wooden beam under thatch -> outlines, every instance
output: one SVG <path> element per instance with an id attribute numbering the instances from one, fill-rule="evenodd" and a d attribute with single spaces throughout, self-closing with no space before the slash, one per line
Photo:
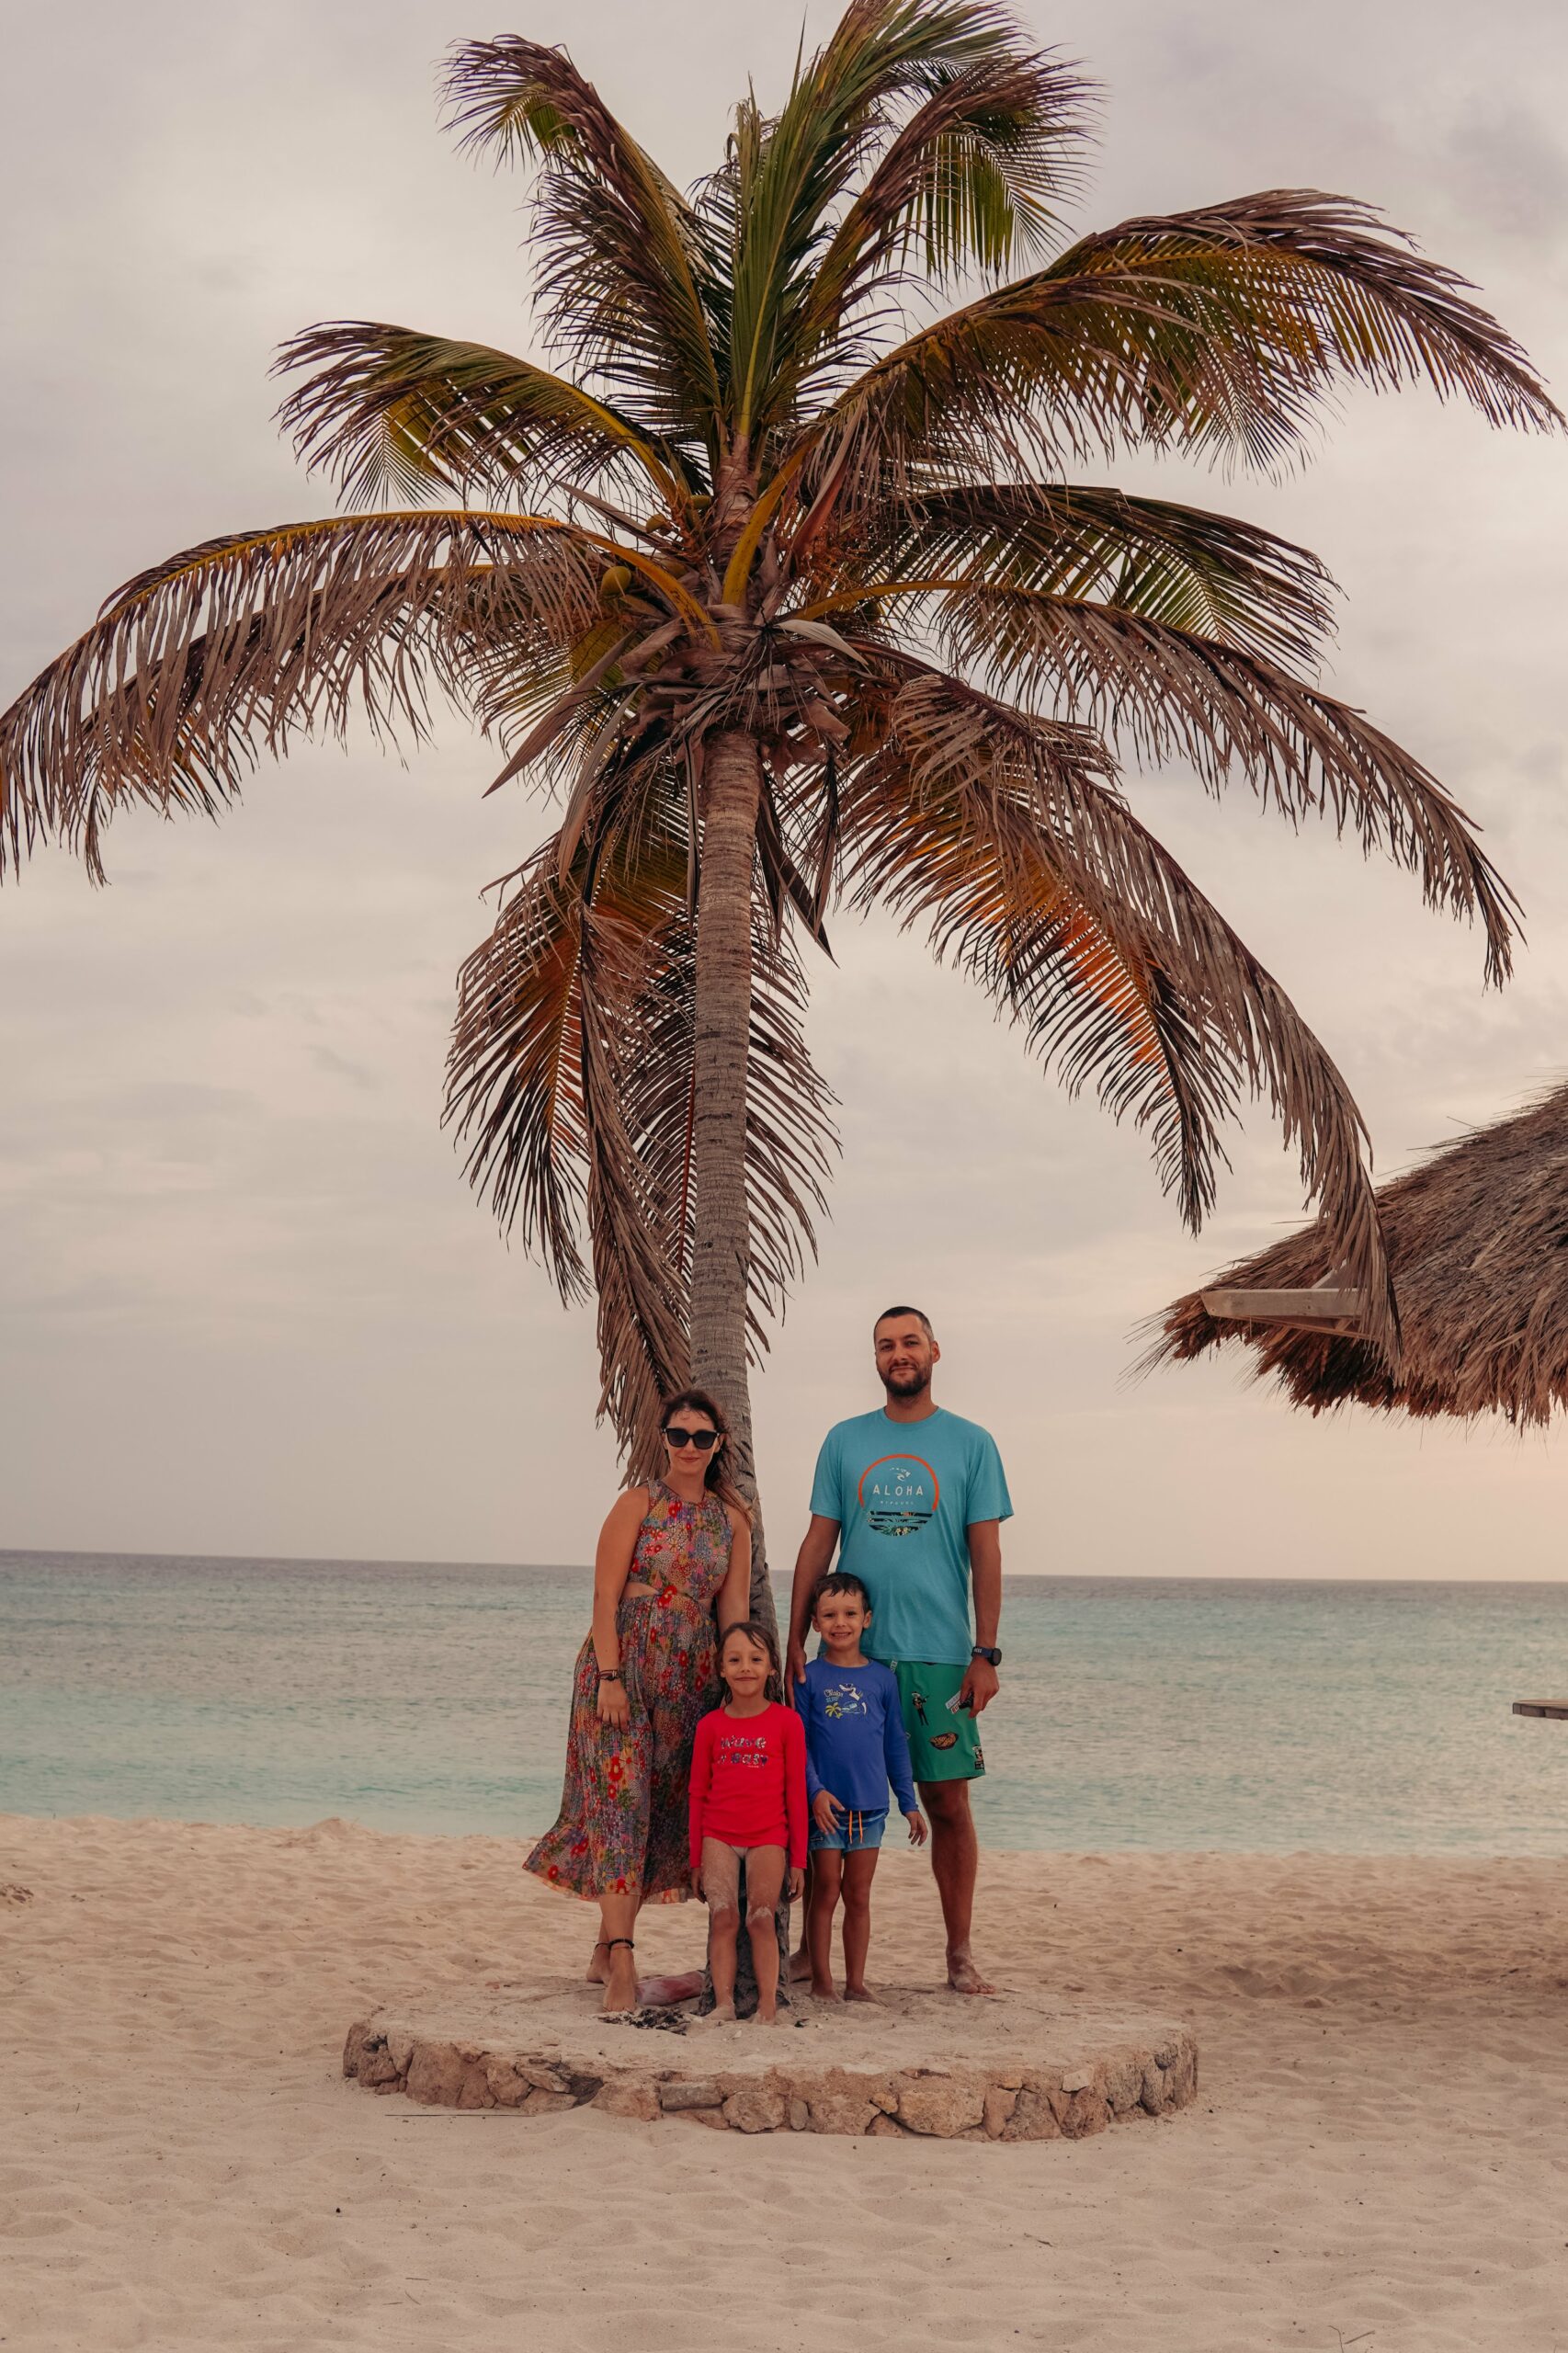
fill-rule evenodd
<path id="1" fill-rule="evenodd" d="M 1193 1358 L 1231 1339 L 1253 1350 L 1259 1377 L 1274 1376 L 1294 1402 L 1314 1413 L 1350 1401 L 1420 1416 L 1500 1414 L 1519 1424 L 1543 1424 L 1568 1403 L 1568 1086 L 1562 1086 L 1514 1117 L 1442 1146 L 1425 1163 L 1378 1189 L 1377 1204 L 1401 1317 L 1403 1358 L 1392 1378 L 1338 1303 L 1355 1295 L 1340 1290 L 1321 1228 L 1311 1226 L 1237 1264 L 1164 1312 L 1147 1364 Z"/>
<path id="2" fill-rule="evenodd" d="M 1312 1326 L 1329 1323 L 1356 1327 L 1364 1316 L 1367 1296 L 1364 1290 L 1338 1287 L 1337 1279 L 1333 1278 L 1311 1290 L 1207 1290 L 1199 1294 L 1206 1311 L 1217 1321 L 1278 1321 Z"/>

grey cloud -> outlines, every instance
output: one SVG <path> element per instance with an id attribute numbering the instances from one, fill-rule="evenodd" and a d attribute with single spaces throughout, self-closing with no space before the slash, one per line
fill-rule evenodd
<path id="1" fill-rule="evenodd" d="M 524 856 L 549 821 L 519 794 L 480 800 L 495 762 L 449 717 L 405 770 L 361 739 L 263 767 L 222 826 L 117 825 L 106 894 L 52 858 L 0 897 L 0 1542 L 403 1557 L 586 1559 L 616 1467 L 595 1426 L 592 1316 L 570 1314 L 467 1194 L 437 1115 L 456 969 L 492 920 L 479 889 Z M 0 383 L 0 696 L 70 640 L 114 583 L 178 545 L 330 506 L 276 438 L 267 364 L 279 339 L 315 318 L 364 314 L 529 347 L 516 182 L 472 170 L 436 131 L 431 67 L 447 42 L 487 27 L 463 0 L 271 0 L 267 7 L 83 0 L 8 28 L 7 65 L 40 103 L 15 116 L 0 162 L 13 362 Z M 1300 1215 L 1300 1180 L 1261 1112 L 1233 1137 L 1234 1172 L 1205 1235 L 1183 1233 L 1135 1134 L 1061 1097 L 974 993 L 888 926 L 839 924 L 839 967 L 815 969 L 812 1038 L 844 1107 L 833 1219 L 758 1386 L 758 1428 L 775 1548 L 787 1559 L 823 1417 L 868 1403 L 867 1304 L 919 1284 L 943 1330 L 948 1401 L 998 1429 L 1021 1508 L 1009 1550 L 1017 1567 L 1475 1574 L 1494 1560 L 1477 1533 L 1506 1521 L 1513 1573 L 1561 1574 L 1561 1481 L 1519 1478 L 1517 1449 L 1352 1421 L 1331 1430 L 1297 1421 L 1221 1364 L 1122 1388 L 1138 1316 Z M 1133 801 L 1308 1012 L 1357 1088 L 1386 1167 L 1460 1119 L 1494 1117 L 1568 1057 L 1568 870 L 1561 785 L 1561 617 L 1568 597 L 1568 448 L 1510 442 L 1418 392 L 1397 403 L 1348 398 L 1313 467 L 1276 483 L 1138 461 L 1115 470 L 1129 484 L 1236 510 L 1316 547 L 1346 586 L 1335 687 L 1424 754 L 1475 814 L 1530 905 L 1530 949 L 1506 997 L 1483 996 L 1474 938 L 1424 911 L 1409 878 L 1259 815 L 1243 790 L 1216 809 L 1177 774 L 1132 782 Z M 1562 160 L 1540 109 L 1564 55 L 1558 9 L 1326 0 L 1312 16 L 1225 0 L 1040 0 L 1030 19 L 1106 82 L 1105 144 L 1085 222 L 1297 179 L 1365 194 L 1462 269 L 1560 383 L 1568 380 L 1561 303 L 1540 263 Z M 566 44 L 679 178 L 707 164 L 748 71 L 766 96 L 790 70 L 796 20 L 760 0 L 529 0 L 527 30 Z M 94 1479 L 81 1479 L 81 1428 L 94 1431 Z M 811 38 L 838 12 L 812 0 Z"/>
<path id="2" fill-rule="evenodd" d="M 1437 160 L 1453 175 L 1455 195 L 1477 210 L 1485 222 L 1502 234 L 1524 242 L 1562 248 L 1568 236 L 1568 150 L 1532 107 L 1478 97 L 1456 123 Z"/>

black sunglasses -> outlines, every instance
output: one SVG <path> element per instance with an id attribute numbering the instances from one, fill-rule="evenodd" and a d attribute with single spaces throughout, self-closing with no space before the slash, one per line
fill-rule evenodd
<path id="1" fill-rule="evenodd" d="M 673 1450 L 690 1446 L 704 1454 L 719 1442 L 720 1433 L 710 1428 L 695 1430 L 674 1425 L 665 1427 L 662 1434 Z"/>

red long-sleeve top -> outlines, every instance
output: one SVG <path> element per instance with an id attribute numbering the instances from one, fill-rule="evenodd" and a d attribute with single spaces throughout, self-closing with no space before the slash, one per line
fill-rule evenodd
<path id="1" fill-rule="evenodd" d="M 701 1718 L 695 1735 L 689 1790 L 690 1855 L 693 1870 L 699 1867 L 705 1836 L 739 1848 L 769 1844 L 786 1847 L 792 1870 L 805 1866 L 808 1825 L 805 1736 L 797 1710 L 772 1702 L 756 1716 L 735 1718 L 721 1707 Z"/>

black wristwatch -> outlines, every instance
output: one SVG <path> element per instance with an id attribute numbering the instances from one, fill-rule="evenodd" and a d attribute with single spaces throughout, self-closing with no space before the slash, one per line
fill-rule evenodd
<path id="1" fill-rule="evenodd" d="M 985 1660 L 994 1668 L 1000 1665 L 1003 1654 L 999 1647 L 986 1646 L 976 1643 L 971 1648 L 971 1658 Z"/>

